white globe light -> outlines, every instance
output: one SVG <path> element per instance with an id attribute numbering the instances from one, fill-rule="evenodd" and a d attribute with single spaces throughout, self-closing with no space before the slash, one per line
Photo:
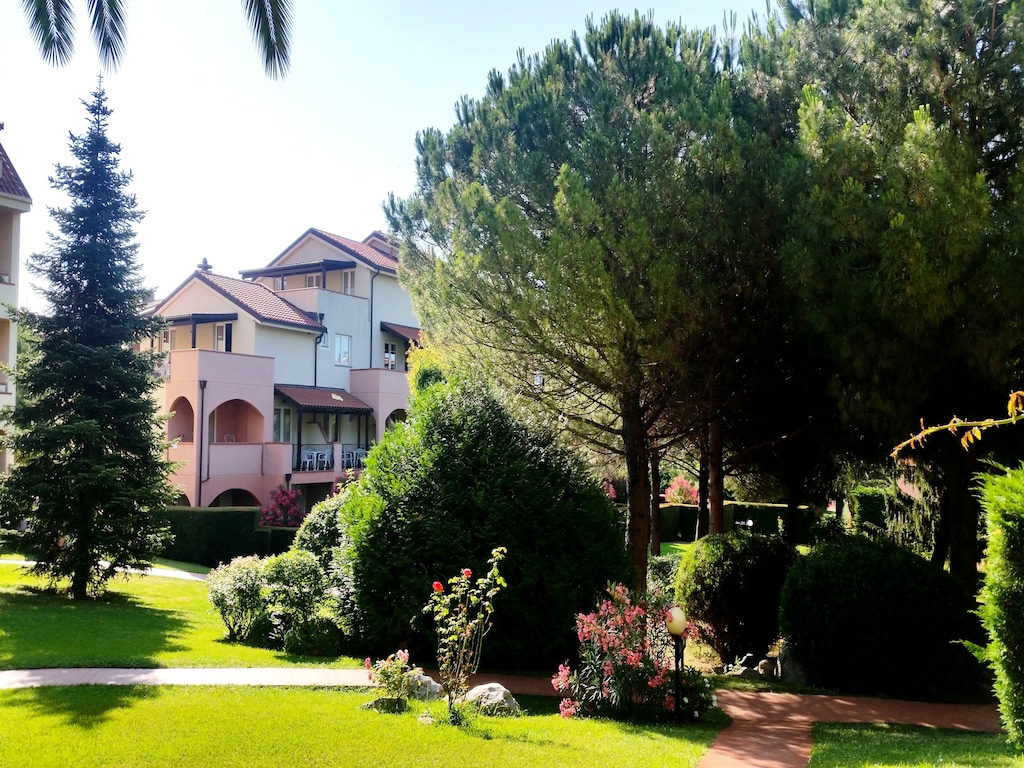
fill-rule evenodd
<path id="1" fill-rule="evenodd" d="M 673 635 L 679 635 L 683 634 L 686 628 L 686 618 L 682 609 L 675 605 L 668 613 L 666 621 L 668 631 Z"/>

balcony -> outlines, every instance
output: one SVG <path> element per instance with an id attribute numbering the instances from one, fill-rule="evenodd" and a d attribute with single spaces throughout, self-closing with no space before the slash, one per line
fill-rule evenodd
<path id="1" fill-rule="evenodd" d="M 340 471 L 357 470 L 362 469 L 368 446 L 352 443 L 323 443 L 319 444 L 292 445 L 292 472 L 335 472 L 336 468 Z"/>

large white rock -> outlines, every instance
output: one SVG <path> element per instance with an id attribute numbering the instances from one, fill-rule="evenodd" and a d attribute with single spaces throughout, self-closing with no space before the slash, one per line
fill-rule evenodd
<path id="1" fill-rule="evenodd" d="M 489 683 L 476 686 L 467 693 L 466 701 L 475 704 L 483 715 L 517 715 L 521 712 L 518 703 L 508 689 L 498 683 Z"/>
<path id="2" fill-rule="evenodd" d="M 446 695 L 444 688 L 427 675 L 421 673 L 413 677 L 411 688 L 411 698 L 426 702 L 430 702 L 438 699 Z"/>

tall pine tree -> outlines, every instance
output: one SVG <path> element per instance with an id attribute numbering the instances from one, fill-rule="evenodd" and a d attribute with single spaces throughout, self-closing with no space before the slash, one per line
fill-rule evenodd
<path id="1" fill-rule="evenodd" d="M 5 513 L 29 520 L 23 543 L 36 562 L 34 570 L 56 582 L 70 581 L 71 595 L 78 600 L 99 592 L 118 569 L 147 566 L 165 535 L 151 512 L 171 499 L 159 415 L 151 393 L 155 385 L 156 353 L 135 351 L 139 341 L 157 332 L 161 321 L 140 316 L 147 295 L 140 282 L 134 226 L 144 216 L 127 188 L 133 175 L 119 170 L 120 147 L 107 137 L 109 109 L 101 80 L 86 107 L 89 124 L 84 134 L 70 136 L 69 147 L 78 164 L 57 167 L 51 185 L 69 196 L 70 206 L 50 210 L 60 234 L 51 233 L 48 251 L 30 257 L 29 270 L 49 282 L 44 292 L 52 313 L 17 312 L 17 320 L 34 340 L 20 358 L 14 373 L 21 401 L 4 415 L 13 428 L 5 443 L 15 451 L 16 465 L 0 486 Z"/>

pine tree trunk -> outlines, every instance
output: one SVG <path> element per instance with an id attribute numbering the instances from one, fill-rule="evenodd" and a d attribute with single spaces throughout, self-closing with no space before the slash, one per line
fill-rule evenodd
<path id="1" fill-rule="evenodd" d="M 707 434 L 700 437 L 700 460 L 698 482 L 698 508 L 695 541 L 709 534 L 710 523 L 709 502 L 709 474 L 708 467 Z"/>
<path id="2" fill-rule="evenodd" d="M 662 533 L 660 495 L 660 454 L 656 449 L 652 448 L 649 453 L 651 489 L 650 498 L 651 502 L 650 523 L 650 553 L 654 556 L 660 556 Z"/>
<path id="3" fill-rule="evenodd" d="M 627 498 L 628 520 L 626 540 L 628 554 L 634 569 L 634 589 L 646 592 L 646 580 L 650 531 L 651 492 L 646 434 L 640 404 L 639 392 L 626 392 L 621 399 L 621 406 L 624 454 L 627 472 Z"/>
<path id="4" fill-rule="evenodd" d="M 709 447 L 708 455 L 709 509 L 709 533 L 713 534 L 725 532 L 724 496 L 723 451 L 721 416 L 716 414 L 709 423 L 708 443 Z"/>

